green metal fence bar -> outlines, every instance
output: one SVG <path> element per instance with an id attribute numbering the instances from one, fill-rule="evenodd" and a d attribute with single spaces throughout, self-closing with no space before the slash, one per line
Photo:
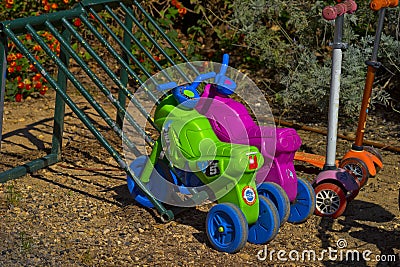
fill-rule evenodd
<path id="1" fill-rule="evenodd" d="M 124 31 L 124 34 L 127 34 L 135 43 L 145 54 L 156 67 L 160 70 L 162 70 L 163 69 L 153 57 L 150 53 L 141 43 L 132 33 L 129 29 L 125 27 L 124 23 L 118 18 L 110 7 L 106 5 L 105 8 L 108 12 L 113 18 L 121 27 Z M 166 75 L 167 80 L 168 78 L 170 82 L 171 80 L 171 78 L 167 76 Z M 122 42 L 122 47 L 127 48 L 127 46 L 123 45 L 123 43 Z"/>
<path id="2" fill-rule="evenodd" d="M 93 15 L 102 26 L 113 39 L 113 40 L 117 42 L 117 43 L 128 56 L 140 69 L 147 78 L 151 78 L 152 75 L 148 72 L 148 71 L 132 53 L 127 49 L 129 48 L 124 47 L 123 43 L 113 31 L 108 27 L 106 23 L 98 14 L 93 8 L 89 8 L 89 12 Z M 142 81 L 141 84 L 143 83 Z"/>
<path id="3" fill-rule="evenodd" d="M 62 138 L 63 138 L 64 124 L 65 104 L 59 94 L 56 94 L 55 106 L 54 117 L 53 129 L 52 142 L 51 154 L 57 155 L 57 157 L 60 161 L 61 158 Z M 58 72 L 57 77 L 57 83 L 59 84 L 60 88 L 65 93 L 67 89 L 67 78 L 64 72 Z M 64 48 L 61 48 L 59 57 L 61 62 L 68 68 L 69 64 L 69 56 L 66 52 Z M 62 37 L 65 42 L 70 43 L 71 37 L 70 33 L 63 27 L 62 30 Z"/>
<path id="4" fill-rule="evenodd" d="M 5 39 L 2 35 L 0 38 L 0 91 L 0 152 L 1 150 L 2 133 L 3 119 L 4 108 L 5 92 L 6 79 L 7 67 L 7 60 L 6 56 L 7 42 L 6 37 Z"/>
<path id="5" fill-rule="evenodd" d="M 29 22 L 35 29 L 40 30 L 44 29 L 44 21 L 48 21 L 59 27 L 61 18 L 71 19 L 75 18 L 86 11 L 79 5 L 74 8 L 70 10 L 61 11 L 52 13 L 44 14 L 27 18 L 23 18 L 12 20 L 7 21 L 3 21 L 2 24 L 4 28 L 8 28 L 12 30 L 14 34 L 18 35 L 26 32 L 25 26 Z"/>
<path id="6" fill-rule="evenodd" d="M 64 72 L 74 85 L 95 109 L 99 114 L 115 132 L 127 142 L 127 145 L 133 149 L 132 144 L 125 138 L 121 129 L 110 117 L 91 95 L 87 91 L 68 69 L 56 56 L 45 44 L 33 29 L 32 30 L 29 24 L 27 26 L 28 31 L 32 34 L 35 39 L 42 47 L 51 58 L 55 58 L 56 63 L 60 68 Z M 60 43 L 83 69 L 89 77 L 117 109 L 117 112 L 121 114 L 125 114 L 125 108 L 121 106 L 119 102 L 116 100 L 112 94 L 100 80 L 97 76 L 72 48 L 69 44 L 65 42 L 55 28 L 50 22 L 45 22 L 45 24 L 53 35 L 57 38 Z M 129 113 L 126 113 L 126 117 L 128 121 L 145 140 L 148 143 L 152 145 L 154 141 L 137 123 Z"/>
<path id="7" fill-rule="evenodd" d="M 120 90 L 118 92 L 118 100 L 121 105 L 124 106 L 126 105 L 126 100 L 127 96 L 125 92 L 121 91 L 124 90 L 121 88 L 126 88 L 128 84 L 129 79 L 128 72 L 123 68 L 122 70 L 121 68 L 120 78 L 120 82 L 121 86 L 119 86 Z M 125 22 L 125 27 L 130 31 L 132 31 L 133 27 L 133 23 L 131 18 L 130 17 L 126 17 Z M 123 42 L 124 46 L 129 47 L 131 47 L 131 41 L 128 35 L 127 35 L 125 31 L 123 37 Z M 124 114 L 121 115 L 117 113 L 116 122 L 121 128 L 123 125 L 123 119 Z M 127 53 L 123 52 L 122 57 L 122 58 L 125 62 L 129 62 L 129 59 Z"/>
<path id="8" fill-rule="evenodd" d="M 123 68 L 131 75 L 136 82 L 140 85 L 144 83 L 140 78 L 130 67 L 127 62 L 123 60 L 123 59 L 107 41 L 97 29 L 91 25 L 91 24 L 85 16 L 81 16 L 79 17 L 85 25 L 95 36 L 107 50 L 107 51 L 111 53 L 112 55 L 122 67 Z M 150 90 L 149 90 L 145 87 L 143 87 L 143 89 L 153 102 L 157 104 L 159 103 L 159 101 Z"/>
<path id="9" fill-rule="evenodd" d="M 127 80 L 124 85 L 122 80 L 118 79 L 117 75 L 108 67 L 100 57 L 92 48 L 83 38 L 73 27 L 67 20 L 61 19 L 63 20 L 63 24 L 71 33 L 85 49 L 113 81 L 117 85 L 120 90 L 119 93 L 122 92 L 131 101 L 144 117 L 148 120 L 151 125 L 157 129 L 157 127 L 152 120 L 150 115 L 142 105 L 136 99 L 130 91 L 126 88 Z M 124 73 L 128 73 L 125 68 L 121 68 Z M 125 78 L 128 79 L 128 77 Z"/>
<path id="10" fill-rule="evenodd" d="M 180 58 L 182 58 L 184 62 L 189 62 L 185 55 L 182 52 L 174 43 L 165 33 L 154 20 L 144 9 L 136 0 L 134 0 L 133 3 L 141 12 L 150 22 L 155 28 L 171 46 L 177 53 L 178 54 Z M 196 69 L 191 65 L 189 63 L 189 65 L 195 73 L 198 73 Z"/>
<path id="11" fill-rule="evenodd" d="M 93 125 L 87 116 L 76 104 L 60 87 L 57 83 L 46 70 L 38 61 L 27 49 L 10 29 L 6 28 L 3 30 L 14 43 L 23 55 L 27 57 L 30 62 L 35 65 L 35 66 L 42 75 L 62 98 L 63 100 L 71 109 L 91 132 L 102 145 L 116 161 L 123 170 L 134 179 L 140 189 L 149 199 L 152 202 L 159 213 L 163 221 L 169 221 L 173 219 L 173 213 L 171 210 L 167 210 L 151 193 L 143 184 L 139 178 L 135 176 L 133 172 L 126 163 L 121 156 L 109 143 L 106 139 Z M 35 169 L 31 169 L 30 171 L 34 171 L 46 166 L 39 166 L 38 162 L 35 161 Z M 33 35 L 35 31 L 29 23 L 26 27 Z M 15 170 L 14 171 L 24 167 L 20 166 L 11 170 Z M 2 177 L 0 177 L 1 182 L 7 181 Z M 15 177 L 14 176 L 7 178 L 11 179 Z M 51 157 L 55 155 L 47 155 Z M 19 174 L 23 174 L 23 170 Z M 54 160 L 57 161 L 56 157 Z"/>

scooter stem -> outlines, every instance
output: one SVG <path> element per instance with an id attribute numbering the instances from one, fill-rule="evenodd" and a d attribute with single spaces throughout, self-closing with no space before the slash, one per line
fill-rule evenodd
<path id="1" fill-rule="evenodd" d="M 337 134 L 338 122 L 339 99 L 340 87 L 341 66 L 342 60 L 342 49 L 346 49 L 346 44 L 342 43 L 342 35 L 343 27 L 344 15 L 336 17 L 335 24 L 334 41 L 333 45 L 332 66 L 331 74 L 329 106 L 328 119 L 327 147 L 326 152 L 326 161 L 323 169 L 326 170 L 336 169 L 336 161 L 335 163 L 336 155 Z"/>
<path id="2" fill-rule="evenodd" d="M 355 142 L 352 146 L 352 149 L 358 151 L 363 151 L 363 141 L 368 111 L 369 106 L 371 97 L 373 84 L 375 77 L 376 70 L 381 66 L 381 63 L 377 61 L 378 50 L 384 23 L 386 8 L 383 8 L 378 11 L 379 15 L 377 28 L 374 41 L 374 45 L 372 53 L 371 60 L 366 62 L 367 68 L 367 72 L 366 79 L 362 101 L 358 125 Z"/>

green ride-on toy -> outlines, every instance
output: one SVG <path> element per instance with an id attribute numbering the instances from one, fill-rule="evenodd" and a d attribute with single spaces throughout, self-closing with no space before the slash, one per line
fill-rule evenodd
<path id="1" fill-rule="evenodd" d="M 157 89 L 164 92 L 172 88 L 172 94 L 168 94 L 156 107 L 154 118 L 154 122 L 160 130 L 160 134 L 149 156 L 142 156 L 134 160 L 131 165 L 133 171 L 161 202 L 170 203 L 178 203 L 183 206 L 197 205 L 197 196 L 206 193 L 208 198 L 217 200 L 217 204 L 212 207 L 208 213 L 206 221 L 206 232 L 211 245 L 217 250 L 230 253 L 234 253 L 238 251 L 245 245 L 246 241 L 257 244 L 263 244 L 271 240 L 276 236 L 280 225 L 278 211 L 272 202 L 267 198 L 258 194 L 255 179 L 257 170 L 263 165 L 264 159 L 258 149 L 254 146 L 226 143 L 219 140 L 215 134 L 207 118 L 199 113 L 194 108 L 200 98 L 196 89 L 201 82 L 207 79 L 215 77 L 215 72 L 210 72 L 196 77 L 194 82 L 181 86 L 173 82 L 158 85 Z M 143 195 L 129 176 L 128 187 L 134 199 L 144 206 L 151 207 L 151 203 Z M 175 199 L 182 199 L 181 203 Z"/>

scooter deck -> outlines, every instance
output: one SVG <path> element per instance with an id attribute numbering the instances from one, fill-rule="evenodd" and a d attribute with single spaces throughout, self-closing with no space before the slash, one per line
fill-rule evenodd
<path id="1" fill-rule="evenodd" d="M 326 157 L 324 156 L 310 153 L 302 152 L 296 152 L 294 158 L 294 160 L 305 162 L 306 162 L 321 169 L 322 169 L 325 163 L 325 161 Z M 339 164 L 339 162 L 337 159 L 336 161 L 336 166 L 340 165 Z"/>

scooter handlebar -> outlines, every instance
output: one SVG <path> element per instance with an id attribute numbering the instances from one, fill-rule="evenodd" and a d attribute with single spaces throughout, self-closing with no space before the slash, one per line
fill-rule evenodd
<path id="1" fill-rule="evenodd" d="M 397 7 L 399 3 L 399 0 L 372 0 L 370 3 L 370 8 L 374 11 L 378 11 L 383 8 L 392 7 Z"/>
<path id="2" fill-rule="evenodd" d="M 357 5 L 355 1 L 353 0 L 348 0 L 337 4 L 334 6 L 328 6 L 324 8 L 322 14 L 325 20 L 333 20 L 342 15 L 346 13 L 350 13 L 348 14 L 354 13 L 357 9 Z M 394 1 L 399 1 L 397 0 L 391 0 Z"/>

